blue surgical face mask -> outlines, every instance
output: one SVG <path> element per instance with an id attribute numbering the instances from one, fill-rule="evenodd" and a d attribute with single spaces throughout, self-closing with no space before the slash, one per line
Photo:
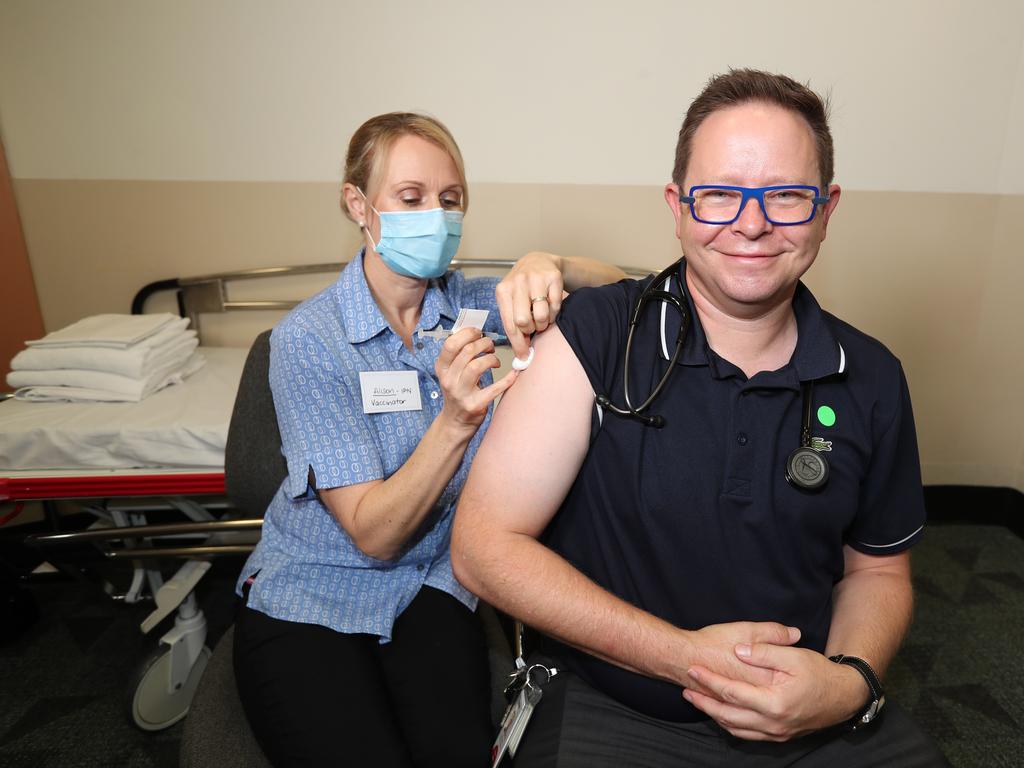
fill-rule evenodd
<path id="1" fill-rule="evenodd" d="M 373 248 L 392 271 L 407 276 L 417 278 L 436 278 L 445 274 L 460 244 L 463 218 L 463 212 L 438 208 L 422 211 L 377 212 L 380 222 L 380 240 Z"/>

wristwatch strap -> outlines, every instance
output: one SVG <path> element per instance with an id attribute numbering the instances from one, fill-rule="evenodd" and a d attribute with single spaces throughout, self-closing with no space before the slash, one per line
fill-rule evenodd
<path id="1" fill-rule="evenodd" d="M 868 663 L 859 657 L 840 654 L 829 657 L 829 661 L 850 666 L 859 672 L 869 687 L 870 695 L 868 702 L 864 710 L 854 717 L 848 724 L 850 730 L 855 730 L 873 721 L 885 704 L 884 690 L 878 677 Z"/>

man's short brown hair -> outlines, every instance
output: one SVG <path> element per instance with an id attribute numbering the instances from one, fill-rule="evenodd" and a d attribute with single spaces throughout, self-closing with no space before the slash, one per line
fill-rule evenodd
<path id="1" fill-rule="evenodd" d="M 677 185 L 682 186 L 687 169 L 694 135 L 702 122 L 716 110 L 752 102 L 763 102 L 790 110 L 802 116 L 808 124 L 815 140 L 823 193 L 832 182 L 834 170 L 833 140 L 828 123 L 828 103 L 808 87 L 786 76 L 752 69 L 732 69 L 727 73 L 713 77 L 689 107 L 679 132 L 672 178 Z"/>

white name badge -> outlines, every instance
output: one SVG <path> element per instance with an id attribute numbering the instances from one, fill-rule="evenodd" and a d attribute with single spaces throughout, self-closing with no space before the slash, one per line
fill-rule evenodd
<path id="1" fill-rule="evenodd" d="M 376 372 L 359 372 L 360 384 L 364 413 L 374 413 L 421 410 L 422 406 L 417 371 L 378 371 Z"/>

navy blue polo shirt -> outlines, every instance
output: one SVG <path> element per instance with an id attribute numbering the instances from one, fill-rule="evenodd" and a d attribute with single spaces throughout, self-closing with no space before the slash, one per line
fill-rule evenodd
<path id="1" fill-rule="evenodd" d="M 740 369 L 711 350 L 691 301 L 692 324 L 674 374 L 647 412 L 665 417 L 661 430 L 596 409 L 591 446 L 571 490 L 544 535 L 545 543 L 600 585 L 626 601 L 688 630 L 730 621 L 776 621 L 801 628 L 801 646 L 823 652 L 830 627 L 833 586 L 844 576 L 843 544 L 873 555 L 895 554 L 912 546 L 921 534 L 925 516 L 916 437 L 907 384 L 899 361 L 880 343 L 822 310 L 806 286 L 798 285 L 793 301 L 799 338 L 791 361 L 779 370 L 761 372 L 748 379 Z M 614 404 L 623 405 L 622 368 L 630 313 L 649 279 L 575 291 L 565 302 L 557 323 L 598 394 L 608 394 Z M 679 721 L 705 718 L 682 698 L 680 687 L 630 672 L 559 644 L 545 641 L 546 650 L 594 686 L 628 706 L 657 718 Z M 668 365 L 678 326 L 677 312 L 656 301 L 649 304 L 635 334 L 630 363 L 630 389 L 634 405 L 645 400 Z M 802 381 L 813 380 L 812 435 L 831 442 L 829 483 L 813 494 L 790 485 L 785 478 L 786 457 L 800 444 Z M 829 427 L 816 414 L 821 405 L 831 408 L 836 418 Z M 677 296 L 681 273 L 669 279 Z"/>

